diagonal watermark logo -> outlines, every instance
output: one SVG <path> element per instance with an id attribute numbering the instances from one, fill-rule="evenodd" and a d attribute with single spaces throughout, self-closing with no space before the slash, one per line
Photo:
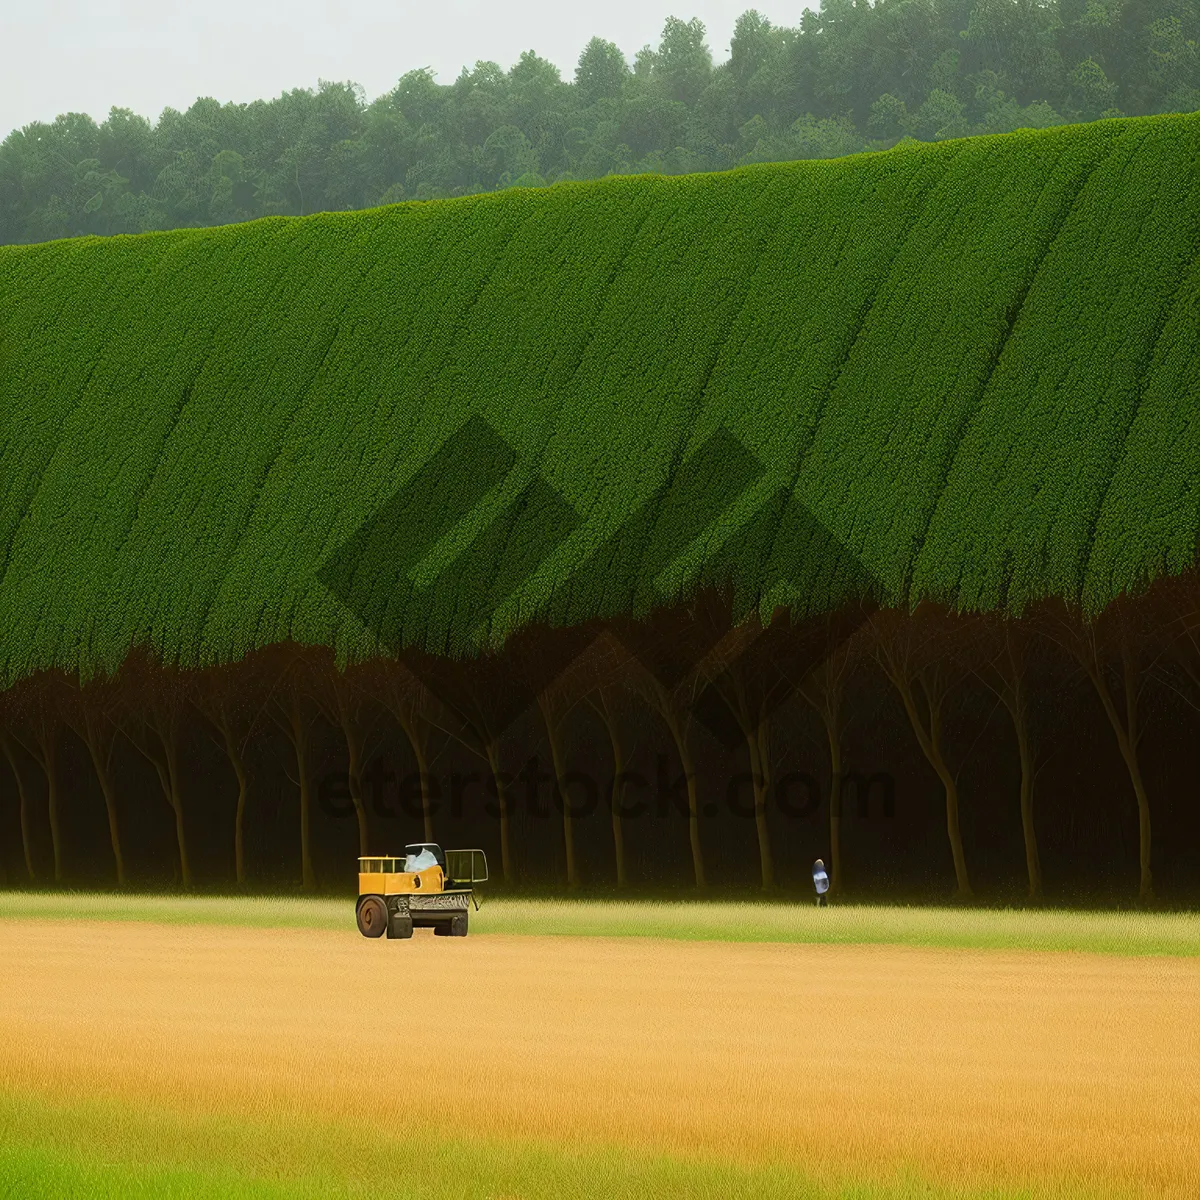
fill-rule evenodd
<path id="1" fill-rule="evenodd" d="M 549 651 L 500 664 L 492 655 L 480 660 L 469 686 L 491 690 L 488 724 L 496 735 L 530 707 L 594 643 L 599 618 L 662 690 L 682 696 L 691 716 L 730 749 L 790 695 L 793 682 L 809 672 L 854 631 L 862 618 L 840 622 L 834 635 L 803 637 L 781 623 L 735 628 L 733 612 L 664 625 L 630 618 L 631 592 L 651 612 L 668 607 L 672 598 L 660 587 L 660 578 L 767 474 L 764 465 L 727 429 L 719 428 L 569 572 L 550 617 L 558 629 Z M 319 578 L 384 646 L 391 646 L 438 699 L 461 714 L 464 707 L 462 674 L 428 655 L 406 653 L 401 647 L 400 626 L 408 604 L 419 600 L 437 629 L 483 629 L 584 522 L 582 514 L 552 485 L 536 474 L 497 507 L 495 500 L 520 466 L 518 453 L 486 421 L 472 416 L 320 567 Z M 734 576 L 734 557 L 748 548 L 767 557 L 781 544 L 785 560 L 802 560 L 805 585 L 834 596 L 837 582 L 861 594 L 878 593 L 876 582 L 859 560 L 788 491 L 772 493 L 704 571 L 719 583 Z M 422 565 L 452 542 L 459 547 L 425 579 Z M 454 543 L 455 534 L 468 526 L 475 531 Z"/>

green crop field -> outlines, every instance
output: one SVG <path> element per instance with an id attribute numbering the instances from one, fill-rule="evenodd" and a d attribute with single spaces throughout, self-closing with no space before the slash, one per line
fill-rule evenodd
<path id="1" fill-rule="evenodd" d="M 915 1169 L 879 1179 L 821 1176 L 784 1163 L 755 1166 L 638 1153 L 626 1147 L 572 1152 L 559 1146 L 426 1136 L 404 1138 L 300 1120 L 261 1120 L 182 1117 L 172 1112 L 103 1102 L 60 1104 L 0 1091 L 0 1188 L 30 1200 L 395 1200 L 418 1195 L 433 1200 L 558 1200 L 569 1195 L 591 1200 L 655 1196 L 670 1200 L 706 1200 L 742 1196 L 770 1200 L 881 1200 L 1084 1200 L 1094 1194 L 1088 1187 L 1057 1183 L 1044 1188 L 932 1184 Z M 1119 1188 L 1111 1196 L 1134 1195 Z"/>
<path id="2" fill-rule="evenodd" d="M 1000 910 L 872 905 L 840 905 L 817 910 L 813 905 L 761 902 L 675 901 L 535 900 L 490 898 L 471 916 L 473 936 L 486 934 L 668 938 L 674 940 L 825 944 L 871 944 L 947 948 L 1073 951 L 1116 954 L 1200 957 L 1200 915 L 1195 913 L 1077 912 L 1058 910 Z M 184 897 L 168 895 L 121 896 L 110 893 L 0 892 L 0 918 L 155 922 L 170 925 L 210 924 L 281 929 L 354 930 L 351 899 L 259 897 Z"/>
<path id="3" fill-rule="evenodd" d="M 343 662 L 399 644 L 459 652 L 497 641 L 522 624 L 641 612 L 705 579 L 732 583 L 741 609 L 821 611 L 858 592 L 1020 612 L 1034 598 L 1058 594 L 1096 611 L 1118 593 L 1193 564 L 1200 519 L 1200 322 L 1200 116 L 1160 116 L 948 142 L 841 160 L 756 166 L 707 177 L 640 177 L 222 228 L 0 248 L 0 615 L 5 680 L 45 667 L 116 668 L 138 643 L 183 666 L 223 661 L 286 639 L 335 647 Z M 360 533 L 420 476 L 432 501 L 393 538 Z"/>

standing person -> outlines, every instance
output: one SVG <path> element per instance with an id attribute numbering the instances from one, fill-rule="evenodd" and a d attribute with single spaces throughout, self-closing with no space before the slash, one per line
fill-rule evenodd
<path id="1" fill-rule="evenodd" d="M 821 859 L 817 859 L 812 868 L 813 881 L 816 894 L 816 902 L 818 907 L 826 905 L 826 894 L 830 888 L 829 878 Z"/>

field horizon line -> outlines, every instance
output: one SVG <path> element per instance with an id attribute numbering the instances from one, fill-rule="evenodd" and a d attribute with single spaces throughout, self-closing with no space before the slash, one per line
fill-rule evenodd
<path id="1" fill-rule="evenodd" d="M 1148 956 L 1200 957 L 1200 913 L 1193 911 L 1102 910 L 862 903 L 844 903 L 821 908 L 794 900 L 768 897 L 732 899 L 693 897 L 672 899 L 487 897 L 471 918 L 471 935 L 603 937 L 807 945 L 894 945 L 936 949 L 1030 950 Z M 356 933 L 351 897 L 243 896 L 0 890 L 0 920 L 46 920 L 131 921 L 172 926 L 213 925 L 248 928 Z"/>

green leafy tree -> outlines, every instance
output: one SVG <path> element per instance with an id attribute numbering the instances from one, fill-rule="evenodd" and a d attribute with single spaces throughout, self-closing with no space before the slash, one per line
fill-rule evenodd
<path id="1" fill-rule="evenodd" d="M 1083 120 L 1090 120 L 1105 116 L 1121 115 L 1116 107 L 1117 87 L 1109 81 L 1102 67 L 1090 57 L 1077 66 L 1071 74 L 1071 93 L 1068 103 Z"/>
<path id="2" fill-rule="evenodd" d="M 962 136 L 969 131 L 965 105 L 951 93 L 935 88 L 916 112 L 907 117 L 905 128 L 910 135 L 919 139 L 933 141 Z"/>
<path id="3" fill-rule="evenodd" d="M 687 22 L 670 16 L 664 25 L 661 43 L 654 61 L 653 78 L 661 84 L 671 99 L 686 105 L 694 104 L 710 81 L 713 68 L 711 53 L 705 41 L 705 25 L 697 18 Z"/>
<path id="4" fill-rule="evenodd" d="M 655 44 L 643 47 L 630 64 L 616 44 L 594 37 L 582 48 L 571 80 L 531 48 L 509 68 L 481 60 L 444 84 L 426 67 L 406 72 L 389 92 L 369 102 L 356 83 L 326 81 L 243 105 L 201 97 L 185 110 L 165 109 L 156 122 L 118 106 L 99 124 L 86 114 L 70 113 L 14 131 L 0 144 L 0 243 L 223 224 L 258 217 L 346 210 L 617 173 L 714 171 L 744 163 L 830 156 L 890 146 L 905 136 L 925 140 L 1035 128 L 1122 112 L 1134 115 L 1200 109 L 1200 0 L 888 0 L 868 6 L 851 0 L 825 0 L 788 28 L 748 9 L 734 23 L 727 62 L 714 64 L 703 22 L 672 14 Z"/>
<path id="5" fill-rule="evenodd" d="M 620 97 L 630 76 L 630 70 L 622 51 L 613 43 L 593 36 L 582 52 L 575 73 L 575 83 L 578 99 L 584 106 L 590 106 L 601 100 L 615 100 Z"/>

